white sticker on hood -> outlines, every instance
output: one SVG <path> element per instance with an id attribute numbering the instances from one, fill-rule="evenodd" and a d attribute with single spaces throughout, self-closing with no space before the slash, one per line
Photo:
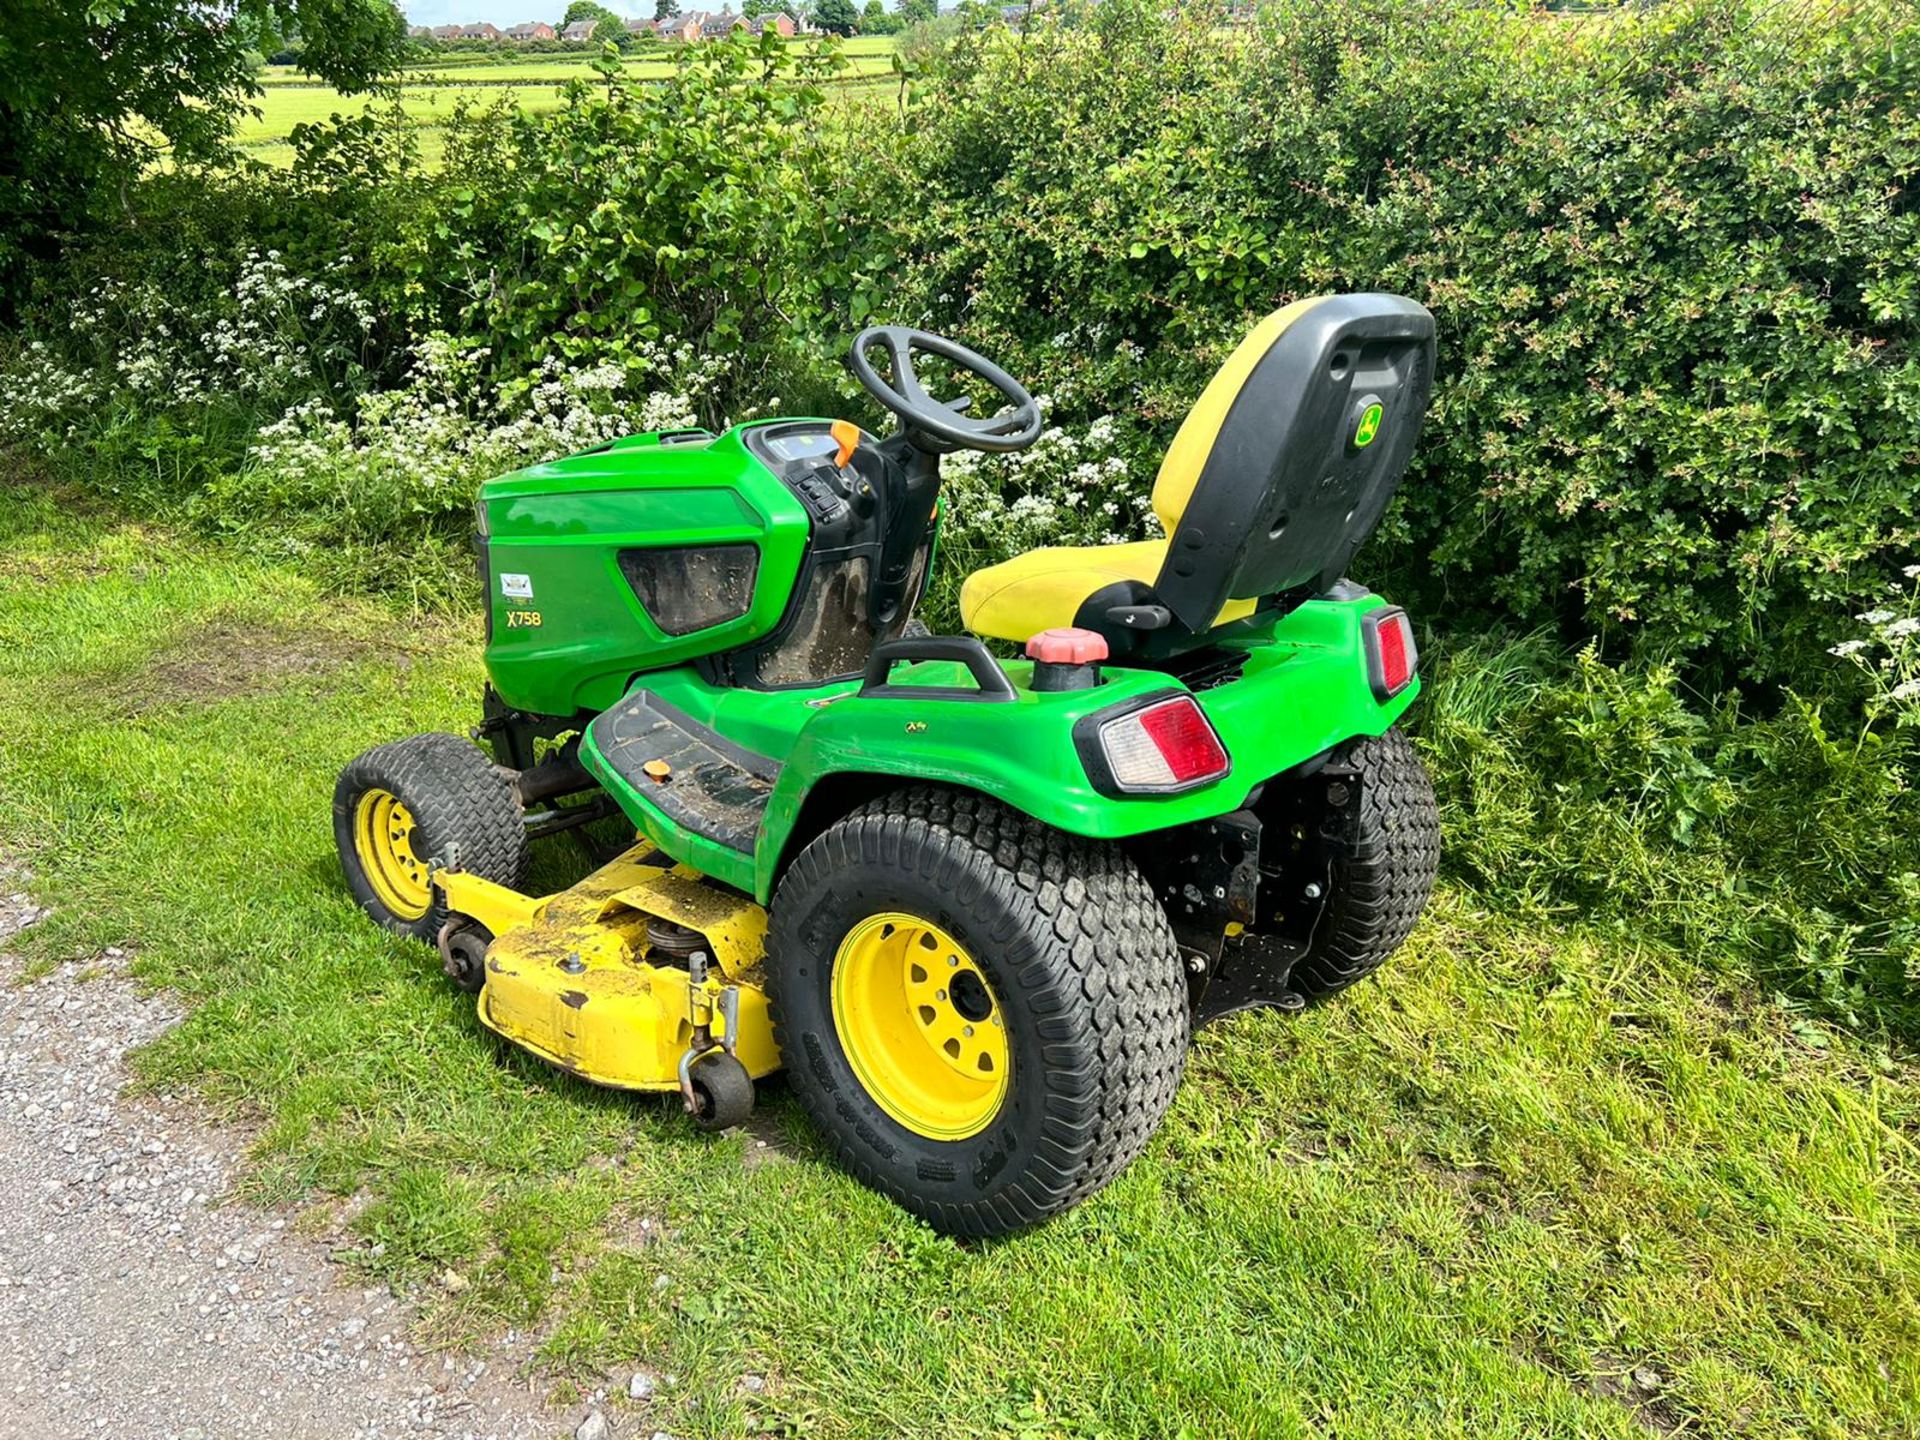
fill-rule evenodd
<path id="1" fill-rule="evenodd" d="M 503 573 L 501 577 L 501 591 L 506 598 L 529 600 L 533 598 L 533 589 L 530 575 L 522 573 Z"/>

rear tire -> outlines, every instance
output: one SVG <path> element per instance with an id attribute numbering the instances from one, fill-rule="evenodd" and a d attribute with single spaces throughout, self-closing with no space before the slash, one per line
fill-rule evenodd
<path id="1" fill-rule="evenodd" d="M 1310 1001 L 1322 1000 L 1366 978 L 1403 944 L 1430 895 L 1438 866 L 1439 820 L 1432 785 L 1409 739 L 1396 729 L 1385 734 L 1353 741 L 1337 752 L 1333 763 L 1354 766 L 1361 774 L 1361 806 L 1352 854 L 1333 864 L 1331 893 L 1311 948 L 1292 968 L 1289 986 Z"/>
<path id="2" fill-rule="evenodd" d="M 335 787 L 333 814 L 337 850 L 353 897 L 373 919 L 398 935 L 433 943 L 449 917 L 443 896 L 429 881 L 432 867 L 455 868 L 510 887 L 524 885 L 528 854 L 522 810 L 509 780 L 472 743 L 451 734 L 423 734 L 373 748 L 347 764 Z"/>
<path id="3" fill-rule="evenodd" d="M 1145 879 L 1116 846 L 1065 835 L 980 795 L 915 787 L 872 801 L 813 840 L 784 875 L 771 909 L 766 972 L 774 1023 L 794 1091 L 849 1171 L 942 1231 L 979 1237 L 1015 1231 L 1066 1210 L 1099 1190 L 1146 1146 L 1172 1100 L 1184 1066 L 1189 1028 L 1183 969 L 1169 924 Z M 935 1046 L 944 1037 L 960 1082 L 942 1081 L 939 1055 L 909 1054 L 890 1073 L 917 1074 L 928 1092 L 950 1087 L 920 1122 L 882 1080 L 892 1057 L 875 1058 L 874 1046 Z M 908 1001 L 896 1017 L 870 1002 L 885 985 L 852 986 L 855 972 L 887 976 Z M 887 951 L 896 927 L 926 950 Z M 951 975 L 950 991 L 908 993 Z M 957 1014 L 930 1019 L 931 1009 L 950 1004 Z M 919 959 L 935 977 L 914 979 Z M 968 1067 L 975 1052 L 994 1063 Z"/>

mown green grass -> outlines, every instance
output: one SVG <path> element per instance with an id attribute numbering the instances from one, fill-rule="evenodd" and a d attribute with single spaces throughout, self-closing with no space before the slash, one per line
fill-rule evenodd
<path id="1" fill-rule="evenodd" d="M 557 84 L 575 76 L 588 77 L 594 73 L 590 64 L 596 57 L 583 53 L 516 58 L 500 63 L 458 64 L 458 56 L 406 68 L 399 75 L 400 84 L 408 86 L 454 82 L 473 85 L 520 80 L 550 80 Z M 291 88 L 331 88 L 295 66 L 266 66 L 256 73 L 256 78 L 266 89 Z M 663 66 L 671 58 L 660 52 L 648 52 L 648 58 L 658 58 Z M 641 60 L 633 59 L 628 63 L 638 69 Z"/>
<path id="2" fill-rule="evenodd" d="M 319 1207 L 358 1193 L 365 1268 L 423 1296 L 428 1329 L 454 1342 L 509 1322 L 537 1325 L 547 1377 L 561 1385 L 651 1362 L 683 1382 L 647 1425 L 701 1438 L 761 1429 L 806 1436 L 1632 1436 L 1684 1426 L 1712 1436 L 1871 1436 L 1920 1430 L 1920 1193 L 1913 1146 L 1920 1082 L 1911 1066 L 1789 1017 L 1713 962 L 1485 911 L 1444 888 L 1408 950 L 1375 982 L 1302 1018 L 1242 1017 L 1201 1034 L 1176 1109 L 1147 1155 L 1104 1195 L 1050 1227 L 1001 1243 L 965 1246 L 933 1235 L 828 1163 L 779 1087 L 768 1087 L 753 1136 L 698 1137 L 667 1103 L 596 1092 L 493 1040 L 428 952 L 378 933 L 348 901 L 333 859 L 327 806 L 336 769 L 366 744 L 471 722 L 480 675 L 477 624 L 327 598 L 305 576 L 13 487 L 0 498 L 0 839 L 32 862 L 53 916 L 21 941 L 43 961 L 130 942 L 143 977 L 181 992 L 192 1014 L 138 1061 L 152 1083 L 187 1084 L 259 1125 L 251 1197 Z M 770 1376 L 766 1395 L 742 1397 L 735 1382 L 748 1369 Z"/>
<path id="3" fill-rule="evenodd" d="M 557 83 L 576 76 L 591 76 L 598 55 L 587 51 L 522 55 L 508 49 L 499 57 L 462 51 L 433 57 L 405 67 L 399 77 L 402 86 L 429 85 L 449 82 L 475 86 L 523 80 L 551 80 Z M 887 67 L 898 43 L 894 36 L 855 36 L 838 42 L 841 53 L 858 68 Z M 634 49 L 623 58 L 628 72 L 646 75 L 671 73 L 687 47 L 676 43 Z M 265 88 L 288 87 L 329 88 L 298 67 L 289 65 L 263 65 L 255 76 Z M 799 39 L 794 45 L 803 50 L 815 42 Z"/>
<path id="4" fill-rule="evenodd" d="M 401 72 L 397 102 L 419 132 L 424 157 L 432 164 L 440 153 L 440 130 L 460 99 L 478 107 L 505 102 L 532 114 L 560 107 L 560 90 L 570 79 L 596 80 L 589 55 L 558 54 L 534 56 L 493 64 L 426 64 Z M 344 95 L 291 66 L 269 66 L 258 74 L 263 90 L 252 115 L 237 124 L 234 139 L 250 156 L 278 166 L 291 164 L 294 155 L 288 140 L 297 125 L 319 123 L 336 116 L 352 117 L 389 102 L 381 97 Z M 850 63 L 835 82 L 834 90 L 862 103 L 892 95 L 891 57 L 896 46 L 893 37 L 854 37 L 840 47 Z M 623 61 L 626 74 L 639 81 L 664 81 L 677 71 L 683 46 L 661 46 L 634 52 Z"/>
<path id="5" fill-rule="evenodd" d="M 324 87 L 288 87 L 269 90 L 259 104 L 260 114 L 237 127 L 236 141 L 248 149 L 285 143 L 297 125 L 319 123 L 334 117 L 352 117 L 388 103 L 379 97 L 345 96 Z M 478 87 L 453 85 L 404 88 L 398 98 L 402 110 L 416 126 L 431 127 L 443 123 L 461 98 L 478 107 L 504 101 L 530 112 L 557 109 L 561 103 L 559 81 Z"/>

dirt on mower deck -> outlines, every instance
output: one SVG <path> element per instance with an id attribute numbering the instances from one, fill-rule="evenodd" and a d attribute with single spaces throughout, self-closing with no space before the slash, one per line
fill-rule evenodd
<path id="1" fill-rule="evenodd" d="M 526 1378 L 533 1338 L 510 1331 L 476 1355 L 423 1352 L 410 1341 L 411 1306 L 331 1261 L 328 1241 L 296 1233 L 293 1213 L 224 1202 L 250 1137 L 214 1122 L 184 1096 L 127 1094 L 123 1056 L 179 1019 L 172 999 L 145 992 L 126 976 L 130 956 L 118 949 L 28 979 L 7 941 L 42 917 L 19 870 L 0 863 L 0 1171 L 10 1186 L 0 1230 L 0 1434 L 48 1440 L 221 1440 L 256 1436 L 284 1440 L 420 1436 L 507 1440 L 595 1431 L 610 1438 L 656 1433 L 642 1412 L 603 1412 L 597 1401 L 557 1412 L 543 1404 L 544 1385 Z"/>

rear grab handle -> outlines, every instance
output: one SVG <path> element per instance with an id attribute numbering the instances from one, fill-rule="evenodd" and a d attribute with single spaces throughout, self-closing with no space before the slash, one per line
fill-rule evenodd
<path id="1" fill-rule="evenodd" d="M 979 639 L 967 636 L 919 636 L 904 637 L 876 645 L 870 655 L 859 694 L 860 698 L 959 699 L 988 703 L 1005 703 L 1017 700 L 1017 691 L 1001 666 Z M 889 684 L 888 677 L 895 664 L 928 660 L 958 661 L 966 667 L 978 688 Z"/>

